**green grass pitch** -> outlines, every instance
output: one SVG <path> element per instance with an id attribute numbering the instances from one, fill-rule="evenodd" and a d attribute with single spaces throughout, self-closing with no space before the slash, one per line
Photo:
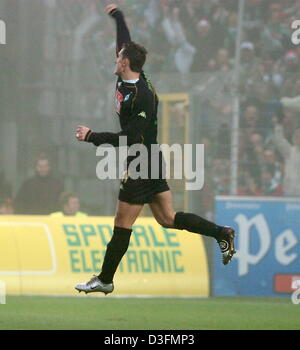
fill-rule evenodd
<path id="1" fill-rule="evenodd" d="M 58 329 L 87 329 L 110 330 L 189 330 L 218 330 L 222 329 L 245 330 L 260 329 L 258 330 L 300 329 L 300 304 L 293 305 L 290 298 L 244 298 L 230 297 L 222 298 L 218 297 L 185 299 L 179 298 L 124 298 L 83 296 L 78 297 L 7 296 L 5 304 L 0 305 L 0 329 L 30 329 L 34 330 L 41 329 L 51 330 Z"/>

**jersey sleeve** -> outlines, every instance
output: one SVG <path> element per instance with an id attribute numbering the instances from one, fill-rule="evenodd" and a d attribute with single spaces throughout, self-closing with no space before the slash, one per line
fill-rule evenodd
<path id="1" fill-rule="evenodd" d="M 123 44 L 131 41 L 130 33 L 127 25 L 125 20 L 123 12 L 121 11 L 117 8 L 110 13 L 110 16 L 114 18 L 116 22 L 116 32 L 117 30 L 116 37 L 116 54 L 117 56 L 119 52 L 122 48 Z"/>

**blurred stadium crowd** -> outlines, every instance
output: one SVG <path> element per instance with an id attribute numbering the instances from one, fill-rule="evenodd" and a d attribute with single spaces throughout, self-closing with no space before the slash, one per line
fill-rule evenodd
<path id="1" fill-rule="evenodd" d="M 296 46 L 291 41 L 291 23 L 300 17 L 300 2 L 296 0 L 246 0 L 241 55 L 240 83 L 236 90 L 239 92 L 241 104 L 240 123 L 239 174 L 238 194 L 250 196 L 300 196 L 300 45 Z M 121 0 L 117 2 L 126 12 L 133 39 L 146 47 L 149 53 L 147 69 L 150 73 L 166 76 L 177 73 L 181 80 L 178 84 L 184 87 L 189 94 L 197 88 L 197 82 L 187 78 L 196 73 L 218 77 L 220 72 L 225 78 L 233 71 L 238 15 L 238 0 L 138 0 Z M 211 94 L 202 104 L 201 115 L 207 122 L 200 132 L 197 142 L 205 144 L 205 186 L 199 195 L 202 199 L 203 211 L 209 211 L 212 205 L 214 195 L 223 195 L 230 194 L 230 157 L 232 100 L 219 98 Z M 111 58 L 114 48 L 112 25 L 100 25 L 90 39 L 93 44 L 100 62 L 99 71 L 102 76 L 111 76 Z M 104 15 L 98 10 L 103 8 L 105 1 L 88 0 L 84 1 L 84 11 L 81 0 L 68 0 L 69 5 L 73 7 L 73 13 L 78 13 L 77 20 L 73 27 L 76 37 L 84 37 L 84 32 Z M 22 196 L 38 196 L 36 189 L 24 194 L 24 185 L 14 191 L 3 176 L 0 178 L 1 204 L 6 203 L 9 213 L 26 213 L 39 214 L 38 209 L 23 208 L 20 203 Z M 59 210 L 58 199 L 63 189 L 63 183 L 56 187 L 56 203 L 47 213 Z M 84 54 L 80 46 L 73 48 L 73 59 L 77 58 Z M 54 8 L 58 3 L 54 0 L 46 0 L 47 6 Z M 209 115 L 217 115 L 218 123 L 214 124 L 214 119 Z M 232 86 L 225 84 L 224 89 L 232 90 Z"/>

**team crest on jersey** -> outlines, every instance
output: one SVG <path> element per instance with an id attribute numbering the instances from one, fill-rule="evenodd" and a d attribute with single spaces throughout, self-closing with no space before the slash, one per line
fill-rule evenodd
<path id="1" fill-rule="evenodd" d="M 132 94 L 132 92 L 130 93 L 129 94 L 125 96 L 124 101 L 124 102 L 128 101 L 130 97 Z"/>
<path id="2" fill-rule="evenodd" d="M 119 91 L 120 90 L 116 90 L 115 102 L 116 104 L 116 113 L 120 114 L 121 106 L 122 101 L 123 103 L 124 97 Z"/>

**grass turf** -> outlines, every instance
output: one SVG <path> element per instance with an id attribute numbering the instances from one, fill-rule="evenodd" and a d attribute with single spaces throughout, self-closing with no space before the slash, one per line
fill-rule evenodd
<path id="1" fill-rule="evenodd" d="M 0 305 L 0 329 L 19 330 L 24 329 L 39 330 L 44 329 L 48 330 L 63 329 L 133 330 L 206 330 L 210 329 L 215 330 L 231 329 L 236 330 L 248 330 L 257 329 L 261 330 L 300 329 L 300 304 L 294 305 L 289 298 L 284 299 L 278 298 L 224 298 L 192 299 L 162 298 L 145 298 L 79 297 L 8 296 L 5 305 Z"/>

